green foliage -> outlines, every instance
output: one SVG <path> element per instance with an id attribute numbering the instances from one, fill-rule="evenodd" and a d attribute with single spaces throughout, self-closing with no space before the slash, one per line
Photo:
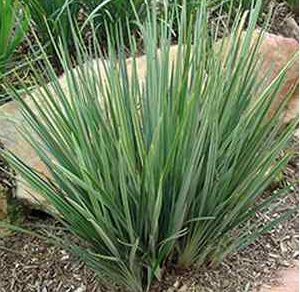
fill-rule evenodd
<path id="1" fill-rule="evenodd" d="M 232 1 L 236 7 L 236 8 L 240 7 L 244 10 L 247 9 L 251 9 L 251 7 L 258 1 L 256 0 L 232 0 Z"/>
<path id="2" fill-rule="evenodd" d="M 55 210 L 54 216 L 71 232 L 83 240 L 85 246 L 52 236 L 51 240 L 77 255 L 104 280 L 121 285 L 133 292 L 147 290 L 154 278 L 160 278 L 167 259 L 182 267 L 194 265 L 215 265 L 230 253 L 244 247 L 295 210 L 290 210 L 262 227 L 255 219 L 256 210 L 268 215 L 270 205 L 280 195 L 285 195 L 285 190 L 264 200 L 261 195 L 287 163 L 289 155 L 277 160 L 297 125 L 296 120 L 283 130 L 278 123 L 285 103 L 271 119 L 267 118 L 268 110 L 283 82 L 285 70 L 263 92 L 261 78 L 257 78 L 260 67 L 257 51 L 263 31 L 256 42 L 250 45 L 259 11 L 259 4 L 251 15 L 246 33 L 241 35 L 242 20 L 236 19 L 230 38 L 213 47 L 208 36 L 208 20 L 204 0 L 193 28 L 186 28 L 186 8 L 182 10 L 177 50 L 171 47 L 173 28 L 164 21 L 157 25 L 155 8 L 149 15 L 145 26 L 141 26 L 147 71 L 143 77 L 138 68 L 136 39 L 130 36 L 131 71 L 127 66 L 122 29 L 116 41 L 108 36 L 108 48 L 105 56 L 95 38 L 92 50 L 98 59 L 92 60 L 88 53 L 91 48 L 86 48 L 74 32 L 78 68 L 72 69 L 68 52 L 58 47 L 58 53 L 66 73 L 64 90 L 49 61 L 47 63 L 47 78 L 52 81 L 24 99 L 12 90 L 15 97 L 21 104 L 25 122 L 20 127 L 20 132 L 48 168 L 52 180 L 47 179 L 8 151 L 4 151 L 5 157 L 29 185 L 43 196 Z M 36 71 L 36 84 L 40 83 L 41 76 Z M 175 52 L 175 62 L 169 55 Z M 258 197 L 262 203 L 256 204 Z"/>
<path id="3" fill-rule="evenodd" d="M 117 23 L 121 24 L 118 29 L 122 29 L 126 33 L 128 24 L 129 24 L 132 31 L 137 28 L 137 16 L 139 19 L 139 21 L 144 21 L 146 17 L 146 3 L 152 6 L 153 0 L 146 1 L 144 0 L 131 0 L 127 1 L 117 0 L 83 0 L 85 5 L 88 17 L 87 18 L 83 25 L 85 27 L 86 24 L 93 22 L 95 28 L 96 28 L 98 36 L 101 38 L 106 37 L 106 30 L 104 26 Z"/>
<path id="4" fill-rule="evenodd" d="M 53 36 L 56 41 L 61 37 L 67 40 L 68 44 L 72 43 L 72 39 L 70 23 L 69 14 L 75 21 L 77 18 L 79 7 L 78 1 L 70 0 L 23 0 L 27 5 L 29 9 L 32 16 L 32 19 L 44 45 L 50 46 L 49 50 L 53 52 L 53 47 L 49 39 L 49 32 L 50 30 Z"/>
<path id="5" fill-rule="evenodd" d="M 258 0 L 226 0 L 222 2 L 224 3 L 223 7 L 224 7 L 226 11 L 231 11 L 231 12 L 233 15 L 239 11 L 244 11 L 248 10 L 248 11 L 255 7 L 258 2 Z M 262 0 L 261 3 L 260 13 L 261 13 L 268 3 L 268 0 Z"/>
<path id="6" fill-rule="evenodd" d="M 21 43 L 28 28 L 29 24 L 29 15 L 27 7 L 21 6 L 19 1 L 11 0 L 0 0 L 0 73 L 4 70 L 6 66 L 17 46 Z"/>
<path id="7" fill-rule="evenodd" d="M 167 20 L 162 17 L 167 8 L 169 11 L 169 16 L 176 8 L 179 12 L 182 6 L 186 5 L 188 20 L 189 20 L 193 17 L 203 1 L 195 0 L 169 0 L 165 1 L 141 0 L 130 0 L 126 1 L 120 0 L 85 0 L 81 1 L 86 5 L 88 13 L 88 21 L 93 20 L 95 27 L 99 29 L 100 28 L 103 35 L 105 35 L 105 23 L 110 23 L 114 24 L 118 22 L 122 24 L 123 31 L 127 31 L 127 24 L 129 23 L 133 29 L 137 27 L 137 14 L 141 23 L 147 19 L 147 6 L 156 6 L 158 14 L 158 18 L 162 18 L 165 22 Z M 229 0 L 209 0 L 205 2 L 209 8 L 216 7 Z"/>
<path id="8" fill-rule="evenodd" d="M 299 0 L 286 0 L 290 7 L 297 13 L 299 13 Z"/>
<path id="9" fill-rule="evenodd" d="M 87 16 L 87 18 L 84 24 L 90 23 L 92 21 L 101 38 L 105 37 L 105 25 L 118 23 L 122 25 L 123 32 L 126 32 L 129 24 L 131 30 L 137 29 L 137 17 L 142 23 L 146 18 L 147 12 L 146 5 L 152 6 L 155 1 L 135 0 L 126 1 L 120 0 L 23 0 L 28 6 L 30 10 L 34 24 L 42 40 L 43 45 L 49 44 L 51 53 L 54 51 L 48 36 L 50 30 L 53 38 L 57 40 L 62 37 L 67 41 L 68 45 L 73 44 L 72 39 L 70 23 L 70 16 L 75 23 L 78 19 L 79 10 L 81 7 Z M 166 7 L 172 11 L 176 7 L 182 7 L 184 1 L 178 1 L 168 0 L 166 5 L 161 3 L 157 5 L 158 12 L 163 14 Z M 187 1 L 189 20 L 195 15 L 195 11 L 200 7 L 202 1 Z M 214 7 L 221 4 L 221 0 L 211 0 L 207 2 L 209 7 Z"/>

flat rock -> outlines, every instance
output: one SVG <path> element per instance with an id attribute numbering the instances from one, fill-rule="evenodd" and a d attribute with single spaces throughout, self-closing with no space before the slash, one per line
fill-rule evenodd
<path id="1" fill-rule="evenodd" d="M 22 117 L 19 106 L 14 100 L 4 105 L 0 109 L 0 139 L 4 145 L 24 161 L 42 174 L 47 175 L 47 170 L 35 154 L 32 148 L 24 140 L 17 131 L 17 125 L 22 123 Z M 269 34 L 266 35 L 262 43 L 260 52 L 265 61 L 261 72 L 262 76 L 267 72 L 272 63 L 274 67 L 274 71 L 270 82 L 287 63 L 290 59 L 298 50 L 298 44 L 295 40 Z M 49 207 L 43 198 L 27 186 L 19 183 L 17 189 L 16 194 L 17 198 L 21 199 L 26 203 L 31 205 L 36 208 L 48 209 Z M 296 84 L 298 84 L 299 74 L 298 72 L 299 60 L 297 59 L 296 63 L 289 68 L 284 86 L 272 108 L 271 113 L 275 112 L 278 105 L 287 95 L 287 92 Z M 298 86 L 288 106 L 283 122 L 285 123 L 298 114 Z M 146 61 L 144 56 L 137 58 L 138 75 L 142 81 L 146 73 Z M 63 89 L 67 92 L 66 76 L 62 76 L 60 80 Z M 171 47 L 171 60 L 174 60 L 176 56 L 177 46 Z M 132 61 L 128 59 L 127 63 L 129 75 L 131 71 Z M 14 122 L 9 121 L 9 118 L 13 118 Z"/>
<path id="2" fill-rule="evenodd" d="M 17 129 L 17 125 L 21 123 L 23 119 L 21 114 L 19 104 L 15 101 L 11 101 L 0 107 L 0 139 L 3 143 L 5 147 L 17 155 L 21 159 L 29 165 L 37 170 L 42 173 L 47 173 L 46 168 L 41 162 L 29 144 L 22 138 Z M 25 203 L 35 208 L 43 208 L 47 205 L 45 199 L 32 190 L 28 187 L 23 184 L 18 182 L 17 185 L 16 196 Z"/>

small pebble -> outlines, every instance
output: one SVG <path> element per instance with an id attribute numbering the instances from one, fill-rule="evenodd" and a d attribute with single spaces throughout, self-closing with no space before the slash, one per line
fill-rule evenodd
<path id="1" fill-rule="evenodd" d="M 176 290 L 179 286 L 180 285 L 179 281 L 176 281 L 173 286 L 174 286 L 174 287 Z"/>
<path id="2" fill-rule="evenodd" d="M 183 285 L 178 291 L 179 292 L 184 292 L 188 291 L 188 286 L 187 285 Z"/>

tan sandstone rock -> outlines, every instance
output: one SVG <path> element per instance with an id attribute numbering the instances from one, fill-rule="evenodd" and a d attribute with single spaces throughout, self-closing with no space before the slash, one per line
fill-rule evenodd
<path id="1" fill-rule="evenodd" d="M 260 52 L 264 61 L 262 69 L 262 74 L 267 71 L 270 67 L 272 64 L 274 67 L 269 83 L 279 74 L 282 69 L 296 53 L 299 53 L 299 43 L 294 39 L 282 37 L 267 33 L 263 42 L 261 46 Z M 289 102 L 287 111 L 285 112 L 284 123 L 287 123 L 297 115 L 299 111 L 299 54 L 296 60 L 292 65 L 287 72 L 286 79 L 282 89 L 273 105 L 271 109 L 271 116 L 277 109 L 279 104 L 284 100 L 291 89 L 295 86 L 295 90 Z"/>
<path id="2" fill-rule="evenodd" d="M 34 152 L 28 144 L 20 136 L 17 132 L 15 125 L 7 120 L 3 119 L 3 117 L 12 117 L 17 123 L 22 123 L 21 113 L 17 103 L 13 101 L 6 104 L 0 108 L 0 138 L 6 147 L 12 151 L 29 165 L 37 170 L 41 173 L 47 175 L 47 170 L 41 162 L 36 156 Z M 267 34 L 263 41 L 260 53 L 266 61 L 262 70 L 262 76 L 267 71 L 272 63 L 274 63 L 274 72 L 272 77 L 273 79 L 286 64 L 292 56 L 292 55 L 298 51 L 298 43 L 294 40 Z M 19 183 L 16 195 L 18 198 L 22 199 L 35 206 L 41 206 L 45 209 L 46 204 L 45 200 L 29 188 Z M 286 95 L 290 88 L 298 82 L 298 67 L 299 59 L 290 69 L 289 69 L 284 87 L 279 96 L 272 109 L 274 113 L 279 102 L 286 97 Z M 289 105 L 289 110 L 286 112 L 285 123 L 298 113 L 298 89 L 293 96 Z M 137 59 L 138 75 L 142 81 L 146 73 L 146 60 L 144 56 L 142 56 Z M 63 89 L 67 92 L 66 76 L 62 76 L 60 80 Z M 171 61 L 176 58 L 177 47 L 173 46 L 171 49 Z M 129 59 L 127 63 L 129 74 L 131 73 L 132 61 Z"/>

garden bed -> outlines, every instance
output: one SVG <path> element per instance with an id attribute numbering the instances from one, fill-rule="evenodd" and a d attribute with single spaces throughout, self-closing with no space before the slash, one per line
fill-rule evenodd
<path id="1" fill-rule="evenodd" d="M 299 225 L 297 212 L 285 222 L 279 225 L 245 249 L 228 257 L 219 267 L 215 268 L 204 267 L 200 269 L 196 269 L 180 271 L 174 269 L 171 262 L 164 274 L 163 280 L 154 284 L 151 292 L 172 291 L 190 292 L 194 291 L 205 292 L 240 292 L 251 291 L 255 288 L 259 288 L 263 284 L 279 284 L 275 273 L 280 269 L 292 266 L 298 258 L 299 240 Z M 65 292 L 69 291 L 80 292 L 89 292 L 112 291 L 97 282 L 95 275 L 82 263 L 62 249 L 52 246 L 34 236 L 19 233 L 0 239 L 0 292 L 39 291 L 43 292 L 52 291 Z M 23 226 L 30 230 L 52 233 L 58 236 L 71 237 L 71 235 L 61 230 L 56 230 L 52 227 L 59 227 L 59 223 L 42 212 L 34 211 L 28 211 Z M 296 37 L 292 29 L 288 30 L 284 24 L 285 18 L 292 17 L 297 23 L 299 18 L 291 12 L 284 1 L 275 8 L 269 30 L 270 32 L 290 37 Z M 289 163 L 283 179 L 279 178 L 263 196 L 269 196 L 271 192 L 288 184 L 298 185 L 299 172 L 298 157 L 294 157 Z M 257 214 L 257 220 L 264 223 L 269 221 L 280 213 L 289 209 L 298 204 L 299 188 L 295 187 L 286 198 L 280 209 L 273 210 L 270 218 Z M 0 172 L 0 184 L 4 186 L 7 192 L 12 192 L 14 185 L 6 172 Z M 298 148 L 298 139 L 297 137 L 290 147 L 296 152 Z M 8 165 L 0 158 L 0 165 L 9 172 Z"/>

